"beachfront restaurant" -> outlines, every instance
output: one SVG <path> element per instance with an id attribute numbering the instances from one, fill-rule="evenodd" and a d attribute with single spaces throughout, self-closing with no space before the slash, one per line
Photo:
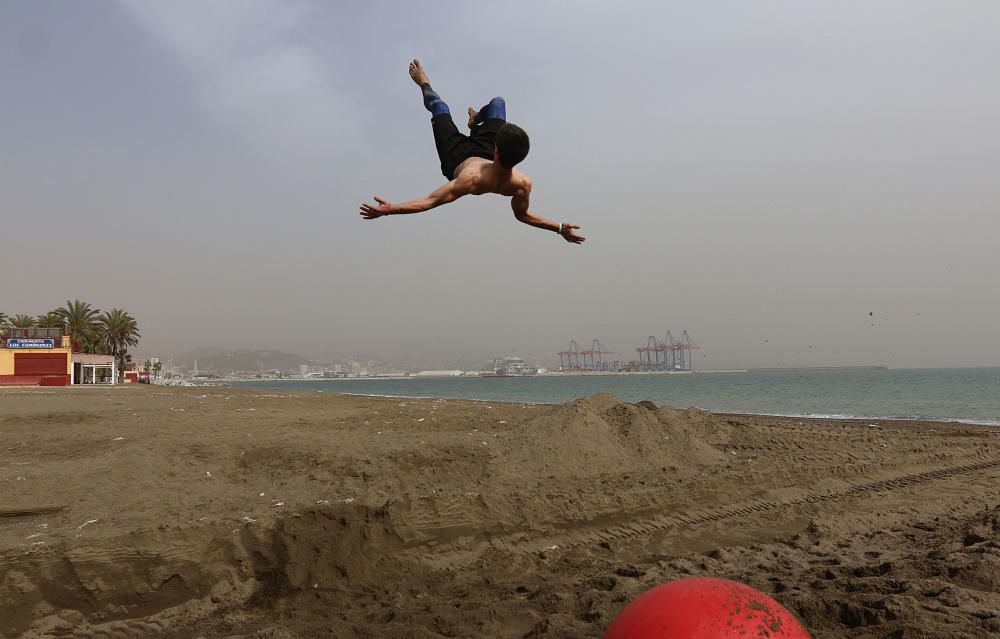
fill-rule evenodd
<path id="1" fill-rule="evenodd" d="M 72 384 L 115 384 L 118 376 L 117 367 L 114 356 L 83 353 L 72 353 Z"/>
<path id="2" fill-rule="evenodd" d="M 0 341 L 0 385 L 20 385 L 65 386 L 71 384 L 73 375 L 71 342 L 69 336 L 64 336 L 62 328 L 39 328 L 7 328 L 8 335 Z"/>
<path id="3" fill-rule="evenodd" d="M 70 337 L 63 335 L 63 328 L 6 328 L 9 334 L 0 341 L 0 385 L 37 386 L 64 386 L 72 384 L 115 384 L 119 376 L 114 356 L 74 352 Z"/>

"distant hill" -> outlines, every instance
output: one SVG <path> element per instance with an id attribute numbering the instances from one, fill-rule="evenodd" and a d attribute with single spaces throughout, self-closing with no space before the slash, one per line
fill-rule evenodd
<path id="1" fill-rule="evenodd" d="M 193 370 L 196 358 L 199 372 L 226 374 L 236 371 L 263 371 L 278 370 L 286 372 L 296 372 L 300 364 L 311 364 L 311 361 L 299 355 L 270 350 L 230 350 L 205 347 L 174 356 L 174 365 L 181 369 Z"/>

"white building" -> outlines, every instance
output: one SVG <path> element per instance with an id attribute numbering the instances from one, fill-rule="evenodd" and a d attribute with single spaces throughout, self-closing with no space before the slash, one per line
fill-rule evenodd
<path id="1" fill-rule="evenodd" d="M 72 353 L 73 384 L 116 384 L 118 371 L 114 357 L 110 355 L 104 355 L 81 353 Z"/>

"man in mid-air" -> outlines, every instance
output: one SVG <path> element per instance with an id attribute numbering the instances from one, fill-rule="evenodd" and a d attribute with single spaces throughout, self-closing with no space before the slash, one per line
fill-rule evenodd
<path id="1" fill-rule="evenodd" d="M 454 123 L 448 106 L 431 87 L 428 77 L 419 61 L 415 59 L 409 64 L 409 75 L 422 90 L 424 106 L 432 115 L 431 121 L 442 172 L 449 182 L 425 197 L 396 205 L 375 196 L 376 205 L 362 204 L 359 212 L 367 221 L 388 215 L 419 213 L 453 201 L 463 196 L 495 193 L 512 198 L 511 205 L 516 219 L 529 225 L 558 233 L 568 242 L 580 244 L 586 239 L 573 231 L 581 228 L 575 224 L 554 222 L 537 215 L 528 209 L 532 183 L 529 177 L 513 167 L 525 158 L 529 150 L 529 139 L 524 130 L 506 121 L 505 101 L 497 96 L 478 111 L 468 108 L 470 136 L 463 135 Z"/>

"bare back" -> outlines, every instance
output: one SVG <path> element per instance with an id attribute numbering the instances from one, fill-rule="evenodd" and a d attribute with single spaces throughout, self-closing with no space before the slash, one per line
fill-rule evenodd
<path id="1" fill-rule="evenodd" d="M 479 157 L 470 157 L 463 161 L 455 170 L 454 179 L 469 184 L 469 194 L 478 195 L 489 193 L 494 193 L 509 197 L 513 197 L 521 194 L 525 195 L 530 192 L 531 182 L 530 178 L 517 169 L 506 170 L 493 161 Z"/>

